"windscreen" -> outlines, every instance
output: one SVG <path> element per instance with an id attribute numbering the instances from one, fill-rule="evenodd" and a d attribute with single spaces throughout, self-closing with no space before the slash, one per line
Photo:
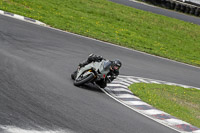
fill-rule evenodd
<path id="1" fill-rule="evenodd" d="M 104 64 L 104 68 L 103 66 L 104 70 L 108 70 L 110 68 L 111 64 L 111 62 L 109 61 L 105 61 Z"/>

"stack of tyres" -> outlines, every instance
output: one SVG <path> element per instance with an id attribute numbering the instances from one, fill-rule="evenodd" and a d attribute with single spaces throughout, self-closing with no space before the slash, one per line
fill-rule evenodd
<path id="1" fill-rule="evenodd" d="M 183 2 L 175 0 L 142 0 L 145 2 L 151 3 L 151 4 L 162 7 L 173 10 L 188 14 L 194 15 L 198 17 L 200 17 L 200 6 L 195 4 L 195 5 L 190 4 Z"/>

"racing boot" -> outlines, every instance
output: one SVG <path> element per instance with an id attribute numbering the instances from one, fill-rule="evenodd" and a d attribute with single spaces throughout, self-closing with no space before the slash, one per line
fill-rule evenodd
<path id="1" fill-rule="evenodd" d="M 79 65 L 79 69 L 85 66 L 93 61 L 93 58 L 94 54 L 93 53 L 89 55 L 87 60 L 81 63 L 79 63 L 78 67 Z"/>

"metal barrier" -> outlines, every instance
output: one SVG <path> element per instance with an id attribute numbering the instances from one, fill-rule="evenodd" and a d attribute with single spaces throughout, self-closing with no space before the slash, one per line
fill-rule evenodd
<path id="1" fill-rule="evenodd" d="M 185 13 L 197 16 L 200 16 L 200 4 L 199 6 L 196 2 L 196 4 L 191 4 L 187 2 L 189 1 L 182 2 L 180 2 L 184 0 L 178 0 L 180 1 L 174 0 L 142 0 L 145 2 L 150 3 L 154 5 L 155 5 L 169 9 L 174 10 Z"/>

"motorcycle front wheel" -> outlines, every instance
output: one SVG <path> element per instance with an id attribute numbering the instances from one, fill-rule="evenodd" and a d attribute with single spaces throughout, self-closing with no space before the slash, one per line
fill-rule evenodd
<path id="1" fill-rule="evenodd" d="M 89 75 L 82 77 L 81 75 L 79 78 L 74 80 L 74 85 L 76 86 L 80 86 L 92 80 L 92 78 L 93 80 L 95 76 L 94 73 L 90 73 Z"/>
<path id="2" fill-rule="evenodd" d="M 71 76 L 72 79 L 75 80 L 77 73 L 77 71 L 76 71 L 72 73 Z"/>

